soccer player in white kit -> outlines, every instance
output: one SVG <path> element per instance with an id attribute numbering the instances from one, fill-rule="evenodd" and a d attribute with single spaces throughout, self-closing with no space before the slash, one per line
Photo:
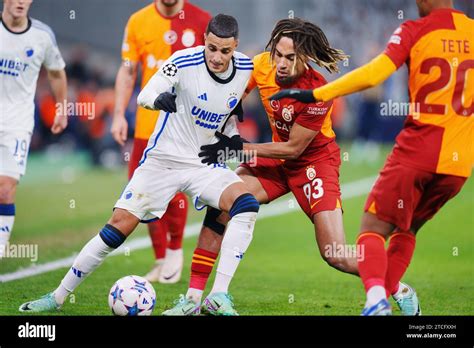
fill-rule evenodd
<path id="1" fill-rule="evenodd" d="M 28 11 L 32 0 L 4 0 L 0 29 L 0 260 L 5 256 L 14 222 L 15 214 L 15 195 L 18 182 L 25 173 L 29 147 L 34 124 L 34 98 L 38 76 L 42 65 L 47 69 L 49 81 L 56 101 L 62 105 L 67 96 L 67 85 L 64 61 L 61 56 L 52 30 L 42 22 L 28 17 Z M 55 135 L 61 132 L 67 127 L 67 116 L 57 113 L 51 130 Z"/>
<path id="2" fill-rule="evenodd" d="M 22 312 L 39 312 L 57 309 L 62 305 L 67 295 L 75 289 L 87 275 L 97 268 L 108 254 L 120 246 L 136 227 L 140 221 L 145 222 L 163 216 L 169 202 L 179 190 L 191 196 L 195 205 L 206 205 L 226 211 L 231 217 L 222 245 L 219 267 L 222 272 L 218 274 L 222 283 L 230 283 L 232 276 L 250 243 L 259 206 L 254 196 L 250 194 L 242 180 L 231 170 L 221 165 L 203 165 L 198 155 L 202 145 L 216 142 L 215 131 L 221 131 L 230 136 L 239 136 L 233 116 L 252 72 L 252 62 L 247 56 L 235 51 L 238 44 L 238 25 L 234 17 L 220 14 L 211 19 L 206 30 L 205 45 L 175 52 L 151 79 L 138 96 L 138 102 L 142 107 L 161 110 L 161 114 L 144 152 L 139 166 L 117 202 L 111 218 L 99 234 L 87 243 L 56 290 L 35 301 L 25 303 L 19 307 Z"/>

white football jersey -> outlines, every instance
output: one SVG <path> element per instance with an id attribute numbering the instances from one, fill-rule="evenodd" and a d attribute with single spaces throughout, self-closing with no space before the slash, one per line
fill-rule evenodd
<path id="1" fill-rule="evenodd" d="M 198 46 L 176 52 L 164 63 L 160 69 L 149 81 L 137 98 L 139 105 L 153 110 L 156 97 L 161 93 L 172 90 L 177 94 L 176 102 L 177 108 L 177 113 L 168 113 L 161 111 L 153 133 L 140 163 L 151 157 L 170 163 L 175 167 L 181 165 L 203 165 L 198 155 L 201 146 L 217 142 L 215 132 L 220 131 L 229 136 L 238 134 L 235 117 L 230 118 L 231 112 L 242 98 L 253 69 L 252 60 L 240 52 L 234 52 L 230 76 L 223 79 L 208 70 L 204 56 L 204 46 Z"/>
<path id="2" fill-rule="evenodd" d="M 26 30 L 20 33 L 11 32 L 6 26 L 4 22 L 0 20 L 0 124 L 0 131 L 17 130 L 32 132 L 34 125 L 34 98 L 38 76 L 42 65 L 49 70 L 64 70 L 65 64 L 57 45 L 54 34 L 48 25 L 34 19 L 30 19 Z"/>

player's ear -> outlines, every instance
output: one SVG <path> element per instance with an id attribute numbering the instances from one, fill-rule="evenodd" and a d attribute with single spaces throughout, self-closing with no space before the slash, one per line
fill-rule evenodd
<path id="1" fill-rule="evenodd" d="M 202 34 L 204 35 L 204 42 L 208 41 L 207 40 L 207 34 L 206 33 Z"/>
<path id="2" fill-rule="evenodd" d="M 235 39 L 235 44 L 234 48 L 237 48 L 239 44 L 239 39 Z"/>

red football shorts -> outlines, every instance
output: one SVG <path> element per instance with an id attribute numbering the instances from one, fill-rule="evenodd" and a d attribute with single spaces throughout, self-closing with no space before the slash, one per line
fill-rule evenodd
<path id="1" fill-rule="evenodd" d="M 258 157 L 255 166 L 245 163 L 240 166 L 247 169 L 256 177 L 257 177 L 268 196 L 270 202 L 282 196 L 291 191 L 297 199 L 299 205 L 309 218 L 313 222 L 313 215 L 322 211 L 333 210 L 337 208 L 341 208 L 341 196 L 339 184 L 339 169 L 340 161 L 329 160 L 316 162 L 310 165 L 291 169 L 286 168 L 281 160 L 275 159 L 262 158 Z"/>
<path id="2" fill-rule="evenodd" d="M 418 226 L 423 222 L 432 218 L 444 204 L 456 195 L 461 189 L 467 178 L 451 175 L 437 174 L 409 167 L 400 163 L 392 156 L 390 156 L 384 166 L 368 197 L 365 206 L 364 211 L 373 213 L 381 220 L 392 224 L 406 231 L 412 226 Z"/>

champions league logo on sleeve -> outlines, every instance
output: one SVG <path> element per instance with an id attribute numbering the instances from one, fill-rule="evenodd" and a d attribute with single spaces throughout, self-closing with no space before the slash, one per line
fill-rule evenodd
<path id="1" fill-rule="evenodd" d="M 162 70 L 165 75 L 171 77 L 175 76 L 178 70 L 177 66 L 173 63 L 169 63 L 164 66 L 163 66 Z"/>

